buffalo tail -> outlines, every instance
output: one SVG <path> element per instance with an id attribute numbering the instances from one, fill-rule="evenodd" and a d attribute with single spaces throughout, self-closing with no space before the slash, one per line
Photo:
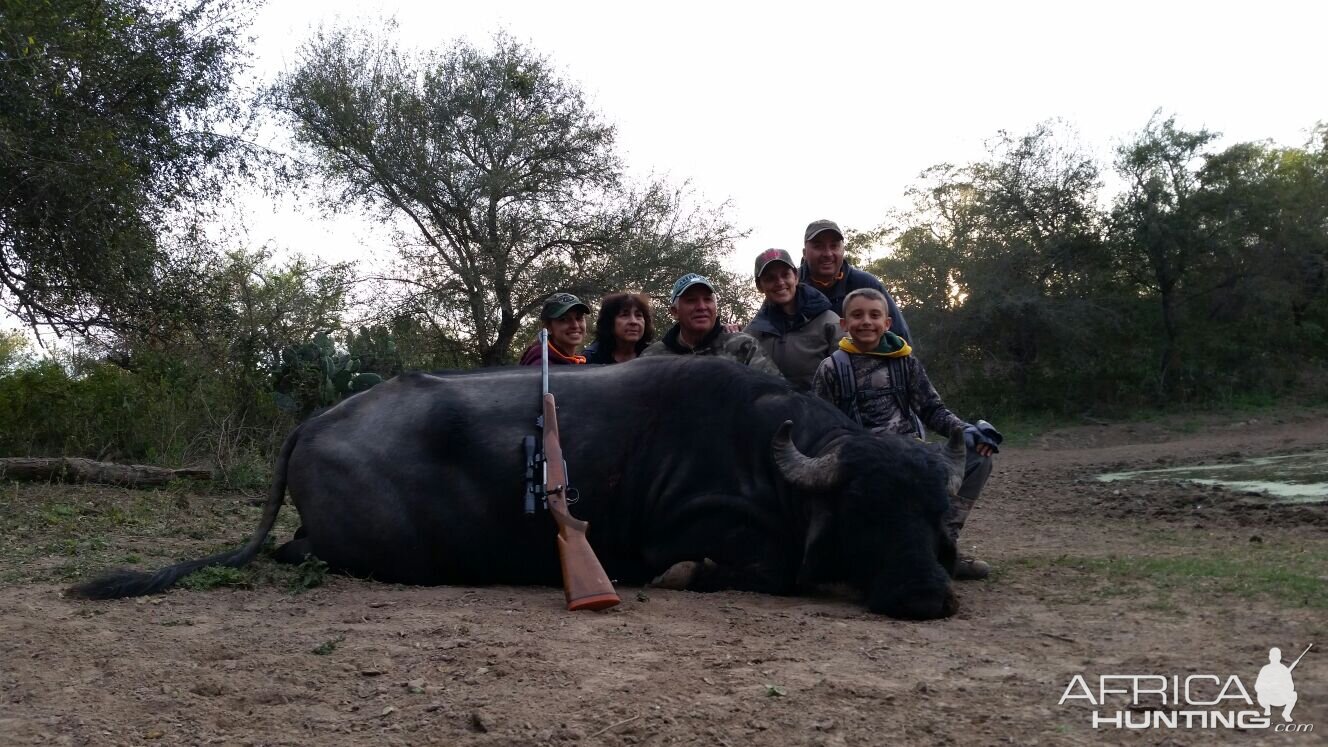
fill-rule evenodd
<path id="1" fill-rule="evenodd" d="M 273 481 L 259 526 L 247 544 L 239 549 L 173 565 L 154 572 L 144 572 L 120 569 L 70 587 L 65 594 L 72 597 L 93 600 L 101 600 L 139 596 L 158 593 L 167 589 L 189 574 L 209 566 L 243 567 L 254 559 L 274 524 L 284 499 L 288 461 L 301 429 L 297 428 L 285 440 L 275 466 Z"/>

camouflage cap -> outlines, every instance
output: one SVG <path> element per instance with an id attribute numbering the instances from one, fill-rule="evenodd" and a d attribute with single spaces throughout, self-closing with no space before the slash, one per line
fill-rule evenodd
<path id="1" fill-rule="evenodd" d="M 832 231 L 838 235 L 841 240 L 845 237 L 838 224 L 827 219 L 821 219 L 812 222 L 807 226 L 804 237 L 804 242 L 810 241 L 816 236 L 826 231 Z"/>
<path id="2" fill-rule="evenodd" d="M 559 318 L 572 309 L 579 307 L 587 314 L 591 313 L 590 307 L 572 294 L 563 292 L 554 294 L 546 299 L 543 304 L 540 315 L 540 320 L 550 320 Z"/>
<path id="3" fill-rule="evenodd" d="M 715 287 L 707 277 L 694 273 L 690 273 L 680 277 L 673 285 L 669 303 L 671 307 L 677 300 L 688 288 L 698 284 L 703 285 L 715 293 Z"/>
<path id="4" fill-rule="evenodd" d="M 762 273 L 771 262 L 781 262 L 787 265 L 795 271 L 798 269 L 798 265 L 793 261 L 791 254 L 787 250 L 772 248 L 764 251 L 756 256 L 754 268 L 755 273 L 754 277 L 758 282 Z"/>

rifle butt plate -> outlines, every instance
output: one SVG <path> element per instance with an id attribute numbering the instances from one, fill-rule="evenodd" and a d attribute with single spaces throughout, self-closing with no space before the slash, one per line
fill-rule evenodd
<path id="1" fill-rule="evenodd" d="M 571 611 L 588 610 L 596 611 L 615 606 L 620 603 L 620 597 L 615 593 L 600 593 L 585 596 L 574 600 L 568 599 L 567 609 Z"/>

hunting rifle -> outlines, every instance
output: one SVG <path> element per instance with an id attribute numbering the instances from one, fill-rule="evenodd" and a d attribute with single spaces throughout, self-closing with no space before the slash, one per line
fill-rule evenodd
<path id="1" fill-rule="evenodd" d="M 568 610 L 601 610 L 616 605 L 621 601 L 586 537 L 588 522 L 578 520 L 570 514 L 568 503 L 576 500 L 576 491 L 570 485 L 560 443 L 554 395 L 548 389 L 548 347 L 547 330 L 540 330 L 539 343 L 542 349 L 542 415 L 536 420 L 542 434 L 542 446 L 537 449 L 534 436 L 527 436 L 523 443 L 526 456 L 526 489 L 524 511 L 529 516 L 535 512 L 536 498 L 542 497 L 558 528 L 557 542 Z M 537 480 L 535 473 L 538 468 L 540 476 Z"/>

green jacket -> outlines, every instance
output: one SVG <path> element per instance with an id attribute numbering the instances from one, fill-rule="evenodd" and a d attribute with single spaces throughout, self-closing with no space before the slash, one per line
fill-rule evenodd
<path id="1" fill-rule="evenodd" d="M 838 341 L 844 334 L 839 325 L 839 316 L 832 310 L 826 297 L 816 290 L 801 284 L 798 289 L 796 313 L 791 317 L 769 303 L 763 304 L 757 315 L 743 331 L 756 339 L 765 355 L 776 365 L 782 374 L 798 391 L 807 392 L 811 389 L 812 378 L 820 363 L 838 347 Z"/>

